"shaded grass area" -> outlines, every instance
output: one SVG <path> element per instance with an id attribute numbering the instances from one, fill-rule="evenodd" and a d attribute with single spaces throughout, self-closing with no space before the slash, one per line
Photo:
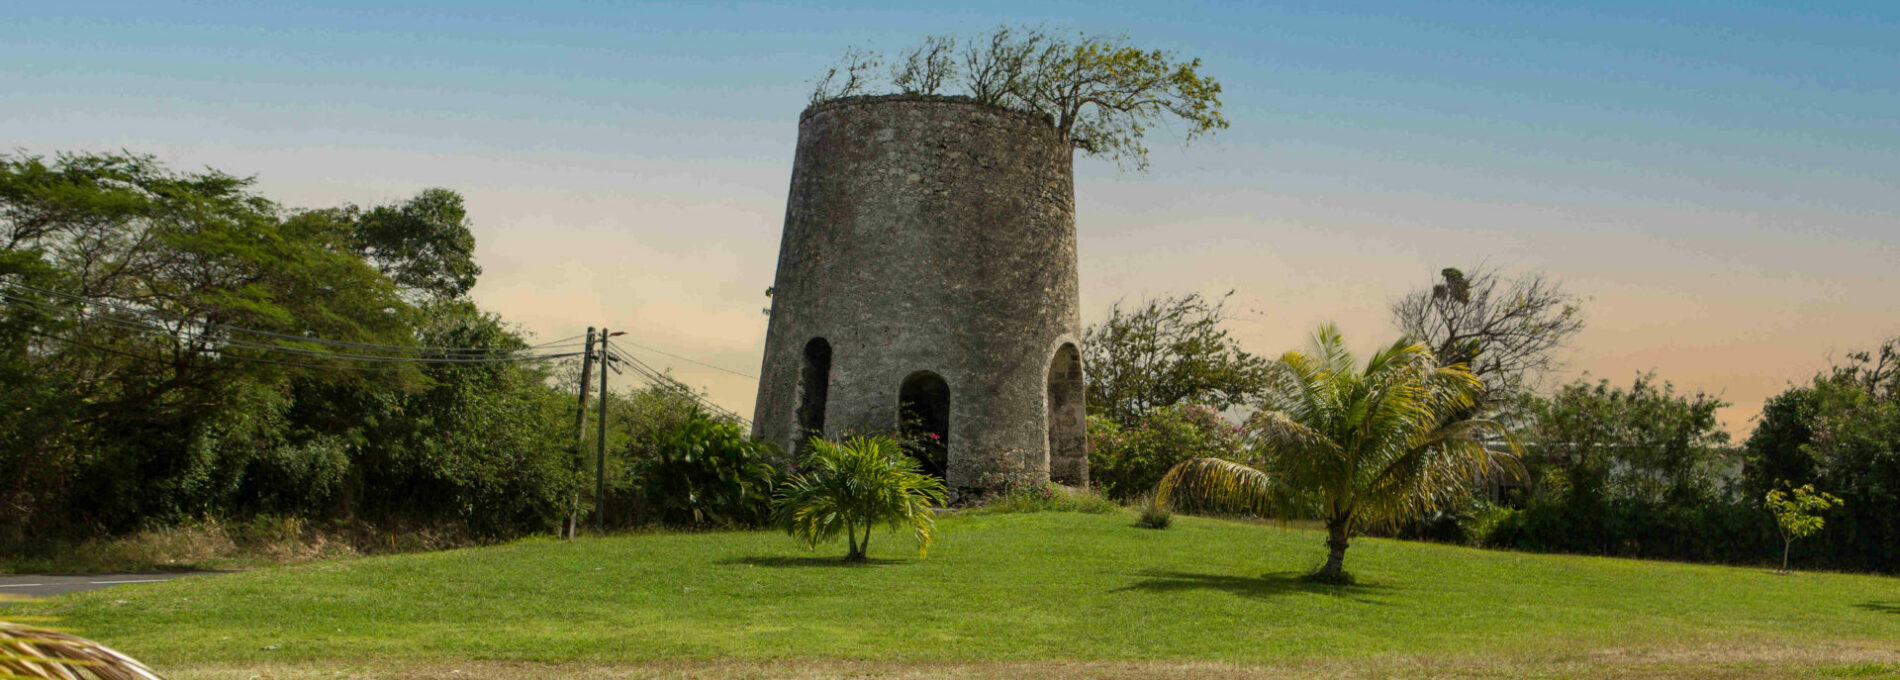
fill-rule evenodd
<path id="1" fill-rule="evenodd" d="M 465 534 L 422 527 L 385 529 L 362 523 L 333 523 L 319 526 L 294 518 L 266 516 L 231 522 L 208 519 L 106 539 L 40 546 L 30 554 L 0 553 L 0 574 L 40 574 L 218 570 L 259 567 L 372 554 L 415 552 L 472 544 Z"/>
<path id="2" fill-rule="evenodd" d="M 623 677 L 697 677 L 698 669 L 807 668 L 793 676 L 931 675 L 955 667 L 973 676 L 1043 673 L 1037 665 L 1076 664 L 1071 675 L 1102 677 L 1194 677 L 1194 667 L 1244 677 L 1305 677 L 1315 668 L 1362 675 L 1434 668 L 1456 677 L 1589 677 L 1599 665 L 1636 677 L 1888 677 L 1900 671 L 1900 579 L 1840 574 L 1777 575 L 1757 569 L 1509 553 L 1371 539 L 1356 541 L 1347 558 L 1359 585 L 1327 587 L 1298 579 L 1323 559 L 1320 532 L 1180 516 L 1168 531 L 1137 529 L 1130 514 L 1035 513 L 947 516 L 927 561 L 896 537 L 879 533 L 870 563 L 855 566 L 800 550 L 781 534 L 756 532 L 634 536 L 571 541 L 529 540 L 496 547 L 315 563 L 70 595 L 24 607 L 183 677 L 218 677 L 247 668 L 275 668 L 285 678 L 374 664 L 387 676 L 444 677 L 459 664 L 479 666 L 495 677 L 525 677 L 555 667 Z"/>

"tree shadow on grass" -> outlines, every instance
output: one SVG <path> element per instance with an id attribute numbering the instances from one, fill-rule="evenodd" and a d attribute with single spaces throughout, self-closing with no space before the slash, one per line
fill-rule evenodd
<path id="1" fill-rule="evenodd" d="M 775 568 L 866 568 L 907 564 L 912 563 L 907 560 L 872 558 L 860 561 L 848 561 L 841 556 L 773 556 L 771 557 L 749 557 L 724 559 L 716 563 L 723 565 L 744 565 Z"/>
<path id="2" fill-rule="evenodd" d="M 1168 593 L 1196 590 L 1217 590 L 1252 599 L 1268 599 L 1298 593 L 1311 593 L 1341 597 L 1358 603 L 1389 606 L 1393 603 L 1371 598 L 1371 594 L 1391 590 L 1387 587 L 1373 584 L 1331 585 L 1308 581 L 1303 574 L 1292 572 L 1279 572 L 1253 577 L 1218 574 L 1202 574 L 1162 570 L 1150 570 L 1142 573 L 1146 579 L 1114 592 L 1137 591 Z"/>
<path id="3" fill-rule="evenodd" d="M 1900 616 L 1900 602 L 1882 602 L 1870 601 L 1855 605 L 1859 608 L 1878 613 L 1890 614 Z"/>

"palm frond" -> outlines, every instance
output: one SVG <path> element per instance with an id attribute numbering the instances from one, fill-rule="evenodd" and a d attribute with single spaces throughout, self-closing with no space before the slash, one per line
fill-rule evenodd
<path id="1" fill-rule="evenodd" d="M 1196 507 L 1250 513 L 1264 517 L 1276 515 L 1276 493 L 1267 474 L 1252 467 L 1216 458 L 1196 458 L 1179 463 L 1166 474 L 1156 488 L 1155 503 L 1161 507 L 1172 507 L 1174 503 L 1186 502 Z"/>
<path id="2" fill-rule="evenodd" d="M 1288 414 L 1280 411 L 1262 411 L 1253 416 L 1250 429 L 1258 446 L 1282 453 L 1302 455 L 1339 456 L 1340 446 L 1326 434 L 1296 420 Z"/>
<path id="3" fill-rule="evenodd" d="M 126 655 L 98 643 L 65 633 L 0 620 L 0 679 L 39 680 L 161 680 L 160 676 L 146 666 Z"/>
<path id="4" fill-rule="evenodd" d="M 1469 419 L 1446 423 L 1419 437 L 1378 471 L 1367 485 L 1362 496 L 1362 506 L 1371 519 L 1388 522 L 1397 521 L 1453 504 L 1467 494 L 1471 486 L 1500 472 L 1521 475 L 1522 468 L 1517 456 L 1516 440 L 1498 424 L 1490 420 Z M 1495 450 L 1478 436 L 1483 433 L 1503 434 L 1511 448 L 1506 451 Z"/>
<path id="5" fill-rule="evenodd" d="M 1342 335 L 1335 325 L 1329 322 L 1321 325 L 1315 332 L 1310 341 L 1312 346 L 1328 373 L 1335 374 L 1352 374 L 1356 367 L 1356 359 L 1344 343 Z"/>

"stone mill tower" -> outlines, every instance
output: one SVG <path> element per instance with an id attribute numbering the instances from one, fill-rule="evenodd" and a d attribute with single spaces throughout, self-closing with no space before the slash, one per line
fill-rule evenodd
<path id="1" fill-rule="evenodd" d="M 926 443 L 926 465 L 958 493 L 995 487 L 1012 480 L 1085 483 L 1087 471 L 1071 147 L 1043 117 L 952 97 L 897 95 L 838 99 L 813 105 L 802 114 L 775 283 L 754 425 L 755 435 L 794 452 L 811 432 L 831 437 L 904 431 Z"/>

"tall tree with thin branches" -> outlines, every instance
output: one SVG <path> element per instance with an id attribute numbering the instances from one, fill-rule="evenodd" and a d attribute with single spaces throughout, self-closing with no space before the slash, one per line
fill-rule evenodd
<path id="1" fill-rule="evenodd" d="M 1494 407 L 1511 400 L 1540 375 L 1560 367 L 1556 353 L 1583 329 L 1585 322 L 1580 299 L 1546 274 L 1535 272 L 1509 277 L 1493 266 L 1481 265 L 1464 270 L 1447 267 L 1432 286 L 1410 293 L 1391 304 L 1392 324 L 1402 333 L 1428 346 L 1442 365 L 1463 365 L 1482 382 L 1479 406 Z"/>

